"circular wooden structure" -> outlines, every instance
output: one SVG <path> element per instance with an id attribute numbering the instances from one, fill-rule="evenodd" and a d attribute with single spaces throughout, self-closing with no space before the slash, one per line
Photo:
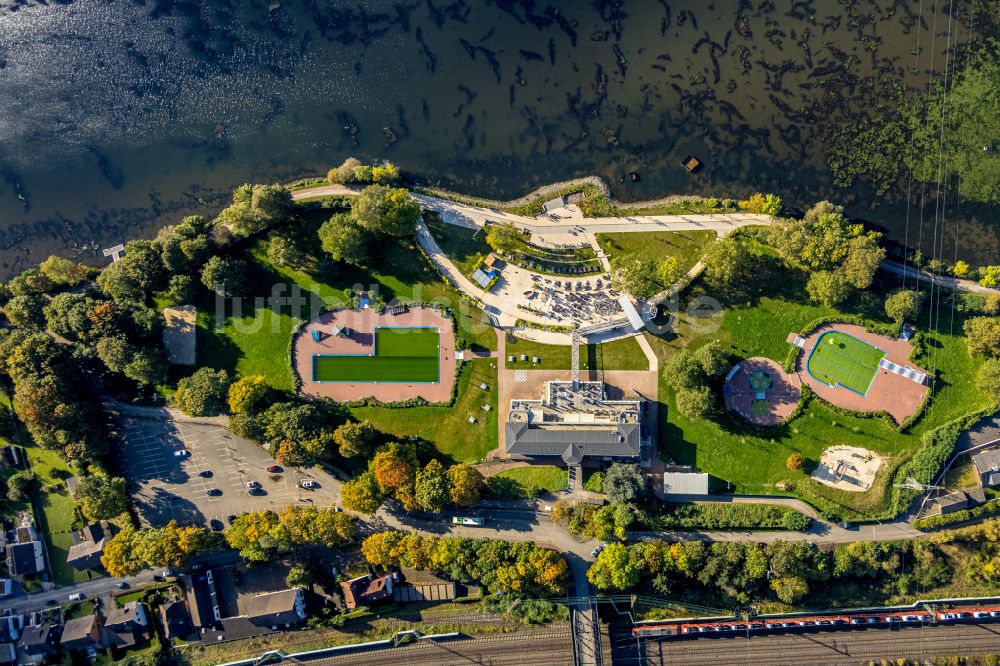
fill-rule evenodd
<path id="1" fill-rule="evenodd" d="M 755 357 L 746 359 L 732 369 L 728 375 L 724 384 L 724 398 L 727 409 L 736 412 L 748 421 L 756 425 L 769 426 L 777 425 L 785 421 L 793 413 L 801 398 L 801 385 L 798 375 L 785 373 L 778 363 L 766 358 Z"/>

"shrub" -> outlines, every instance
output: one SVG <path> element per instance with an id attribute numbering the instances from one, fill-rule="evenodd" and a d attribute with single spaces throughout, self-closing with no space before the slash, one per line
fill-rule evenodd
<path id="1" fill-rule="evenodd" d="M 780 214 L 782 203 L 781 197 L 771 194 L 764 195 L 760 193 L 756 193 L 747 200 L 741 201 L 738 204 L 740 209 L 753 213 L 770 215 L 774 216 Z"/>
<path id="2" fill-rule="evenodd" d="M 805 465 L 805 459 L 801 454 L 793 453 L 786 458 L 786 466 L 789 470 L 794 472 L 803 470 Z"/>

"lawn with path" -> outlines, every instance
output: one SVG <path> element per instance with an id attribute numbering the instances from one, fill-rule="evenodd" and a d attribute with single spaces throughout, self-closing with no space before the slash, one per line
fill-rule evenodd
<path id="1" fill-rule="evenodd" d="M 716 238 L 716 233 L 708 231 L 686 231 L 680 232 L 612 233 L 600 233 L 596 235 L 597 241 L 608 257 L 634 255 L 651 261 L 658 262 L 668 256 L 676 257 L 678 264 L 678 272 L 682 275 L 695 265 L 702 255 L 705 247 Z"/>
<path id="2" fill-rule="evenodd" d="M 975 388 L 974 380 L 982 359 L 970 358 L 960 333 L 966 314 L 956 312 L 953 324 L 948 317 L 941 318 L 940 327 L 931 326 L 926 305 L 917 322 L 925 341 L 921 352 L 911 359 L 915 365 L 939 372 L 936 392 L 922 416 L 909 431 L 901 433 L 880 419 L 844 414 L 815 399 L 808 401 L 793 420 L 779 426 L 758 430 L 722 412 L 721 399 L 712 418 L 688 419 L 677 410 L 673 392 L 661 374 L 659 449 L 661 456 L 680 464 L 691 465 L 728 483 L 733 493 L 791 494 L 801 497 L 827 512 L 854 519 L 878 514 L 891 487 L 891 472 L 910 457 L 920 444 L 920 436 L 935 427 L 986 407 L 990 400 Z M 883 305 L 885 295 L 899 286 L 898 278 L 880 273 L 869 290 L 856 294 L 838 309 L 811 304 L 805 289 L 807 275 L 773 258 L 763 262 L 740 292 L 726 293 L 707 288 L 700 278 L 682 295 L 682 306 L 670 329 L 646 336 L 662 364 L 681 348 L 694 348 L 719 339 L 734 361 L 759 355 L 783 364 L 790 354 L 786 336 L 791 331 L 803 332 L 819 319 L 857 316 L 888 325 Z M 823 450 L 840 443 L 869 449 L 887 458 L 870 492 L 848 493 L 811 481 L 805 473 L 788 471 L 784 463 L 791 453 L 802 454 L 808 461 L 818 461 Z M 685 311 L 685 303 L 697 296 L 719 298 L 724 308 L 710 317 Z M 752 243 L 756 253 L 769 256 L 768 250 Z"/>
<path id="3" fill-rule="evenodd" d="M 554 492 L 565 489 L 568 484 L 568 472 L 567 468 L 545 465 L 530 465 L 508 469 L 490 478 L 490 489 L 497 497 L 509 499 L 530 498 L 545 492 Z"/>
<path id="4" fill-rule="evenodd" d="M 816 379 L 831 386 L 841 386 L 861 395 L 866 395 L 878 371 L 879 363 L 885 355 L 885 352 L 844 332 L 833 330 L 825 333 L 818 338 L 807 360 L 807 371 Z"/>
<path id="5" fill-rule="evenodd" d="M 648 370 L 648 360 L 633 336 L 609 342 L 581 346 L 580 355 L 580 368 L 586 370 Z M 572 361 L 571 345 L 551 345 L 514 337 L 513 343 L 508 337 L 506 351 L 508 356 L 512 355 L 516 357 L 515 363 L 507 363 L 507 368 L 511 370 L 521 369 L 562 370 L 571 369 Z M 529 356 L 527 361 L 520 360 L 521 354 Z M 532 362 L 533 357 L 538 357 L 541 361 L 536 364 Z"/>

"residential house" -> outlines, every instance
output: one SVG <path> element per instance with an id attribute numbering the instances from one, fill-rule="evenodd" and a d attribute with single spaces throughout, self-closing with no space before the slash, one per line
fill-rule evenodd
<path id="1" fill-rule="evenodd" d="M 213 627 L 222 619 L 218 592 L 213 573 L 209 568 L 201 571 L 186 575 L 182 578 L 187 596 L 188 608 L 194 628 Z"/>
<path id="2" fill-rule="evenodd" d="M 190 635 L 194 629 L 188 609 L 185 603 L 179 599 L 160 603 L 158 610 L 165 637 L 169 640 L 176 637 L 182 639 Z"/>
<path id="3" fill-rule="evenodd" d="M 985 491 L 981 488 L 968 491 L 959 491 L 938 497 L 934 502 L 929 515 L 947 514 L 975 507 L 986 502 Z"/>
<path id="4" fill-rule="evenodd" d="M 286 628 L 299 624 L 306 619 L 305 602 L 305 596 L 303 588 L 294 588 L 281 591 L 257 595 L 251 599 L 246 612 L 247 619 L 256 626 L 265 626 L 273 629 Z"/>
<path id="5" fill-rule="evenodd" d="M 70 547 L 67 558 L 67 563 L 79 571 L 99 568 L 101 564 L 100 559 L 103 554 L 105 545 L 114 535 L 118 531 L 116 526 L 106 521 L 99 521 L 88 525 L 73 534 L 74 545 Z"/>
<path id="6" fill-rule="evenodd" d="M 26 575 L 41 573 L 46 571 L 45 554 L 44 546 L 29 514 L 22 515 L 21 526 L 7 533 L 5 551 L 8 570 L 13 578 L 20 579 Z"/>
<path id="7" fill-rule="evenodd" d="M 64 624 L 61 640 L 62 647 L 66 650 L 85 650 L 89 648 L 99 648 L 104 647 L 100 618 L 95 614 L 69 620 Z"/>
<path id="8" fill-rule="evenodd" d="M 366 575 L 341 583 L 341 587 L 347 609 L 353 609 L 359 606 L 367 606 L 392 598 L 393 584 L 391 577 L 387 575 L 377 577 Z"/>
<path id="9" fill-rule="evenodd" d="M 51 656 L 57 654 L 62 630 L 62 626 L 49 623 L 45 623 L 26 627 L 23 631 L 20 643 L 22 648 L 28 655 L 37 656 Z"/>
<path id="10" fill-rule="evenodd" d="M 112 644 L 123 647 L 131 646 L 148 637 L 149 626 L 147 612 L 144 605 L 136 599 L 125 604 L 121 607 L 112 609 L 108 614 L 104 624 L 107 637 Z"/>
<path id="11" fill-rule="evenodd" d="M 1000 485 L 1000 449 L 991 449 L 972 456 L 972 461 L 976 469 L 979 476 L 981 486 L 985 488 Z"/>

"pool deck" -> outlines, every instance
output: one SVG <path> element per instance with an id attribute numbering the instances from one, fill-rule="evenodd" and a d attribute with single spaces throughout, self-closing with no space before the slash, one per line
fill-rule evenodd
<path id="1" fill-rule="evenodd" d="M 807 360 L 818 339 L 825 333 L 834 330 L 841 331 L 886 352 L 885 358 L 894 363 L 926 372 L 909 361 L 912 348 L 908 341 L 886 337 L 872 333 L 857 325 L 841 323 L 831 323 L 819 327 L 806 336 L 804 345 L 796 363 L 797 373 L 803 384 L 807 386 L 820 398 L 834 405 L 851 410 L 864 412 L 885 410 L 899 424 L 919 409 L 929 388 L 918 384 L 907 378 L 880 368 L 867 394 L 863 396 L 843 387 L 832 387 L 814 378 L 806 369 Z"/>
<path id="2" fill-rule="evenodd" d="M 295 338 L 292 348 L 292 366 L 301 381 L 300 394 L 313 397 L 328 397 L 337 401 L 348 401 L 372 397 L 384 402 L 401 401 L 420 396 L 432 404 L 450 401 L 456 373 L 455 338 L 451 320 L 433 308 L 411 308 L 403 314 L 379 314 L 372 310 L 342 310 L 324 314 L 302 326 Z M 440 383 L 349 383 L 312 381 L 313 355 L 373 355 L 375 328 L 384 326 L 403 327 L 431 327 L 439 329 L 440 357 Z M 339 337 L 328 335 L 334 326 L 350 329 L 347 335 Z M 313 342 L 312 330 L 319 330 L 325 334 L 320 342 Z"/>

